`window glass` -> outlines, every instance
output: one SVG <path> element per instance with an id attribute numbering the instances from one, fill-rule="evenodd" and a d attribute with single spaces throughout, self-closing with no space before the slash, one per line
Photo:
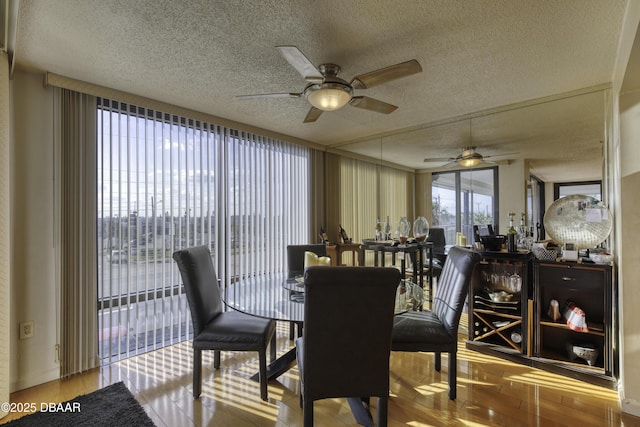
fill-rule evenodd
<path id="1" fill-rule="evenodd" d="M 570 183 L 566 184 L 560 183 L 556 184 L 556 199 L 558 199 L 570 195 L 585 195 L 593 197 L 598 200 L 602 200 L 601 189 L 601 182 L 590 182 L 588 183 Z"/>
<path id="2" fill-rule="evenodd" d="M 473 225 L 492 224 L 496 229 L 497 221 L 494 214 L 497 208 L 496 187 L 495 181 L 496 167 L 488 169 L 476 169 L 434 173 L 432 177 L 432 215 L 433 227 L 444 228 L 447 244 L 456 244 L 456 232 L 461 232 L 466 236 L 468 245 L 474 242 Z"/>

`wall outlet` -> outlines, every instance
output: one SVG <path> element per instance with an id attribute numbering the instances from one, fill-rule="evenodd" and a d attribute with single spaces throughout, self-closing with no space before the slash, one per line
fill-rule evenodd
<path id="1" fill-rule="evenodd" d="M 56 344 L 54 348 L 54 352 L 55 354 L 54 359 L 54 363 L 58 364 L 59 362 L 59 344 Z"/>
<path id="2" fill-rule="evenodd" d="M 19 339 L 23 339 L 32 338 L 34 335 L 34 321 L 23 321 L 25 322 L 20 322 L 19 327 L 20 327 L 19 332 Z"/>

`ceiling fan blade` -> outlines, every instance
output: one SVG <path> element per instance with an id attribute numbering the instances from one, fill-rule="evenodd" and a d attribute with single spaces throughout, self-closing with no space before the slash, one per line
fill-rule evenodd
<path id="1" fill-rule="evenodd" d="M 323 83 L 324 78 L 320 72 L 313 63 L 312 64 L 301 51 L 296 46 L 276 46 L 276 48 L 281 54 L 303 77 L 306 80 L 313 83 Z"/>
<path id="2" fill-rule="evenodd" d="M 516 152 L 512 152 L 510 153 L 503 153 L 492 155 L 487 156 L 483 156 L 484 160 L 485 159 L 493 157 L 498 157 L 510 155 L 516 155 L 520 153 Z"/>
<path id="3" fill-rule="evenodd" d="M 359 75 L 353 78 L 351 84 L 354 89 L 366 89 L 397 79 L 421 72 L 422 70 L 421 66 L 417 60 L 413 59 L 413 60 L 408 61 L 370 72 Z"/>
<path id="4" fill-rule="evenodd" d="M 269 98 L 297 98 L 301 97 L 302 93 L 271 93 L 267 94 L 263 94 L 243 95 L 239 95 L 234 98 L 241 99 L 246 99 Z"/>
<path id="5" fill-rule="evenodd" d="M 447 168 L 455 166 L 460 166 L 457 160 L 453 160 L 441 166 L 443 168 Z"/>
<path id="6" fill-rule="evenodd" d="M 449 157 L 447 158 L 426 158 L 425 157 L 424 162 L 442 162 L 446 161 L 448 162 L 452 162 L 456 160 L 457 159 Z"/>
<path id="7" fill-rule="evenodd" d="M 323 111 L 317 108 L 313 107 L 311 107 L 306 116 L 303 122 L 303 123 L 307 123 L 314 122 L 319 118 Z"/>
<path id="8" fill-rule="evenodd" d="M 374 111 L 385 114 L 389 114 L 396 110 L 398 107 L 394 105 L 383 102 L 369 97 L 363 96 L 357 96 L 352 98 L 349 102 L 352 106 L 369 110 Z"/>

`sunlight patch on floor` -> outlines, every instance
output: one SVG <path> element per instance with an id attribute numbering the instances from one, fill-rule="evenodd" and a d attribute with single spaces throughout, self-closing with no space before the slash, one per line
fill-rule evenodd
<path id="1" fill-rule="evenodd" d="M 438 383 L 434 383 L 421 385 L 413 388 L 414 390 L 424 396 L 436 394 L 439 394 L 443 392 L 448 392 L 448 386 L 447 382 L 440 382 Z"/>
<path id="2" fill-rule="evenodd" d="M 279 411 L 277 404 L 262 401 L 259 397 L 259 390 L 247 390 L 235 389 L 238 391 L 232 391 L 228 385 L 224 386 L 216 384 L 211 388 L 203 389 L 202 396 L 205 396 L 213 400 L 217 403 L 223 404 L 266 419 L 275 422 Z"/>
<path id="3" fill-rule="evenodd" d="M 512 375 L 505 378 L 513 381 L 540 387 L 544 387 L 557 390 L 574 395 L 578 394 L 596 397 L 602 399 L 616 402 L 617 398 L 615 392 L 584 382 L 578 382 L 569 378 L 556 375 L 542 371 L 533 371 L 519 375 Z"/>
<path id="4" fill-rule="evenodd" d="M 461 418 L 457 418 L 457 421 L 462 425 L 472 427 L 487 427 L 491 425 L 472 421 Z"/>

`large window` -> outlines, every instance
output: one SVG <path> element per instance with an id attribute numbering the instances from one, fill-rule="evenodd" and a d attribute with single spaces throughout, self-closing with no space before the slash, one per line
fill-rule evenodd
<path id="1" fill-rule="evenodd" d="M 474 169 L 434 173 L 432 177 L 432 226 L 445 229 L 445 237 L 447 244 L 454 244 L 456 240 L 456 232 L 462 232 L 467 238 L 467 242 L 472 243 L 474 238 L 473 225 L 492 224 L 496 230 L 498 226 L 496 214 L 498 208 L 497 203 L 497 168 L 490 168 L 486 169 Z"/>
<path id="2" fill-rule="evenodd" d="M 191 334 L 190 315 L 177 269 L 171 255 L 176 249 L 204 244 L 210 248 L 216 270 L 223 284 L 253 275 L 284 271 L 286 244 L 305 242 L 309 234 L 309 150 L 304 147 L 219 126 L 100 98 L 97 115 L 98 141 L 98 242 L 99 350 L 102 360 L 111 361 L 183 340 Z"/>

